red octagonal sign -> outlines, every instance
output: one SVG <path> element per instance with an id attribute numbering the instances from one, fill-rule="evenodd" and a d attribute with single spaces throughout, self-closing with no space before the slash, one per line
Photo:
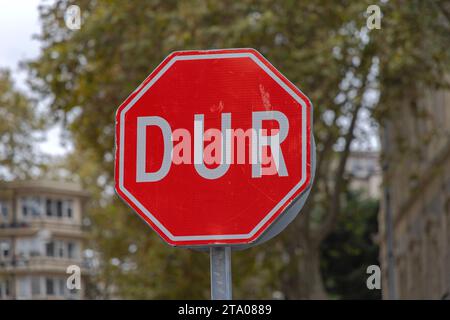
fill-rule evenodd
<path id="1" fill-rule="evenodd" d="M 168 56 L 126 100 L 119 108 L 116 115 L 116 192 L 170 245 L 190 246 L 229 245 L 248 245 L 261 238 L 264 232 L 275 226 L 310 187 L 312 176 L 311 104 L 307 97 L 278 71 L 259 53 L 252 49 L 231 49 L 225 50 L 175 52 Z"/>

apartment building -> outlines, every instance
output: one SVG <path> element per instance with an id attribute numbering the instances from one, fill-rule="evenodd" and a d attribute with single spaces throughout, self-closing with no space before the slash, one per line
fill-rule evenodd
<path id="1" fill-rule="evenodd" d="M 88 195 L 78 184 L 50 181 L 17 181 L 13 182 L 0 182 L 0 299 L 82 299 L 84 295 L 84 278 L 87 274 L 87 270 L 84 266 L 83 261 L 82 251 L 85 234 L 82 227 L 83 223 L 83 210 Z M 74 273 L 67 273 L 68 266 L 79 266 L 81 273 L 81 290 L 67 285 L 67 279 Z"/>

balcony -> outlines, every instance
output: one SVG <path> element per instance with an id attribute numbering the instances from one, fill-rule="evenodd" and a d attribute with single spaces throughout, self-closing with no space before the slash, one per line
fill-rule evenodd
<path id="1" fill-rule="evenodd" d="M 35 272 L 38 273 L 57 273 L 66 274 L 67 267 L 71 265 L 78 265 L 81 269 L 81 273 L 85 275 L 90 273 L 88 265 L 82 258 L 74 259 L 54 257 L 50 257 L 38 255 L 27 257 L 15 257 L 11 259 L 4 260 L 0 260 L 0 274 L 10 273 L 19 274 L 27 274 Z"/>
<path id="2" fill-rule="evenodd" d="M 63 220 L 59 220 L 48 218 L 41 218 L 23 222 L 18 222 L 7 224 L 0 224 L 0 237 L 10 237 L 31 236 L 35 234 L 41 230 L 47 230 L 51 232 L 54 236 L 66 237 L 79 238 L 85 238 L 85 233 L 82 229 L 82 225 L 75 223 L 71 221 Z"/>

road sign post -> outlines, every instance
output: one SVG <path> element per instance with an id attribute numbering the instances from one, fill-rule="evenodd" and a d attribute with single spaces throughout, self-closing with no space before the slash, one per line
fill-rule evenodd
<path id="1" fill-rule="evenodd" d="M 210 247 L 210 262 L 211 284 L 211 299 L 216 300 L 232 300 L 232 282 L 231 259 L 231 247 Z"/>
<path id="2" fill-rule="evenodd" d="M 244 249 L 267 241 L 282 231 L 299 213 L 310 193 L 315 167 L 315 147 L 312 132 L 312 105 L 308 98 L 258 52 L 252 49 L 229 49 L 223 50 L 173 52 L 169 55 L 119 107 L 116 114 L 115 188 L 119 196 L 169 245 L 210 251 L 211 263 L 212 299 L 231 299 L 231 250 Z"/>

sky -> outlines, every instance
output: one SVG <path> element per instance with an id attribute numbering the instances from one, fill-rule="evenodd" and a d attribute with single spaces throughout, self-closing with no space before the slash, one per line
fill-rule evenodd
<path id="1" fill-rule="evenodd" d="M 7 68 L 11 70 L 17 88 L 25 92 L 29 91 L 25 82 L 27 73 L 19 68 L 19 62 L 37 57 L 39 53 L 39 42 L 31 38 L 40 32 L 40 27 L 38 9 L 39 3 L 50 3 L 53 1 L 31 0 L 0 0 L 0 68 Z M 65 153 L 69 150 L 70 146 L 63 146 L 60 139 L 61 133 L 61 127 L 57 125 L 48 130 L 45 135 L 45 141 L 38 145 L 42 152 L 53 155 L 61 155 Z"/>

